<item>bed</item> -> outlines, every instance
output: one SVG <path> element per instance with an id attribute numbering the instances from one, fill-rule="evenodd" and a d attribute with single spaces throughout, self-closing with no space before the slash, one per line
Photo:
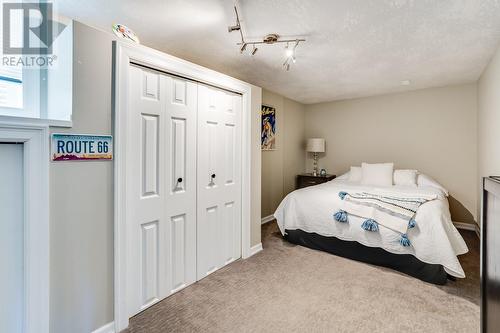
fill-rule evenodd
<path id="1" fill-rule="evenodd" d="M 407 235 L 411 242 L 411 246 L 402 246 L 400 240 L 401 235 L 381 226 L 377 232 L 371 232 L 362 228 L 363 218 L 356 216 L 349 216 L 349 223 L 338 223 L 333 216 L 342 206 L 341 192 L 370 192 L 375 190 L 390 190 L 383 188 L 363 185 L 350 181 L 344 176 L 325 183 L 297 190 L 287 195 L 282 201 L 274 214 L 282 235 L 290 242 L 349 258 L 394 269 L 428 282 L 436 284 L 445 284 L 448 278 L 464 278 L 465 274 L 456 256 L 466 253 L 468 249 L 463 239 L 451 220 L 446 192 L 438 188 L 429 186 L 391 186 L 390 192 L 405 195 L 434 195 L 436 199 L 426 202 L 418 208 L 415 218 L 417 226 L 408 230 Z"/>

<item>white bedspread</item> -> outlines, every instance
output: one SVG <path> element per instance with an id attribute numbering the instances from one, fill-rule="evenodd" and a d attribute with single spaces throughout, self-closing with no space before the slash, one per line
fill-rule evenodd
<path id="1" fill-rule="evenodd" d="M 431 264 L 442 264 L 448 274 L 461 278 L 466 277 L 457 256 L 468 252 L 468 248 L 460 234 L 452 223 L 447 198 L 440 190 L 432 188 L 390 187 L 391 191 L 395 191 L 405 194 L 437 194 L 439 199 L 430 201 L 420 206 L 415 217 L 418 226 L 408 230 L 408 237 L 411 242 L 411 246 L 405 247 L 399 244 L 400 234 L 383 227 L 377 232 L 366 231 L 361 228 L 362 218 L 349 216 L 349 223 L 340 223 L 334 220 L 333 214 L 339 210 L 342 202 L 338 195 L 338 191 L 372 191 L 376 188 L 351 183 L 341 180 L 334 180 L 323 184 L 294 191 L 285 197 L 274 214 L 283 235 L 286 229 L 293 230 L 298 229 L 308 232 L 313 232 L 325 236 L 333 236 L 340 239 L 350 241 L 356 241 L 366 246 L 382 248 L 389 252 L 397 254 L 412 254 L 423 262 Z"/>

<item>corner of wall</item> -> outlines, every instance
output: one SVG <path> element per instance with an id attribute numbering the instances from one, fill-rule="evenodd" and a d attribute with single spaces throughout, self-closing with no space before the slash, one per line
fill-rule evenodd
<path id="1" fill-rule="evenodd" d="M 262 88 L 252 85 L 251 95 L 252 113 L 251 127 L 252 133 L 251 138 L 252 136 L 251 173 L 252 182 L 251 189 L 251 247 L 261 243 L 261 232 L 260 228 L 261 214 L 261 162 L 261 141 L 260 137 L 262 93 Z"/>
<path id="2" fill-rule="evenodd" d="M 500 91 L 500 45 L 493 55 L 490 61 L 483 71 L 477 83 L 477 104 L 478 108 L 477 117 L 477 176 L 478 182 L 477 193 L 478 203 L 482 202 L 481 201 L 482 185 L 482 177 L 494 175 L 500 175 L 500 133 L 497 126 L 500 122 L 500 94 L 497 92 Z M 478 204 L 477 211 L 477 216 L 480 217 L 481 205 Z"/>

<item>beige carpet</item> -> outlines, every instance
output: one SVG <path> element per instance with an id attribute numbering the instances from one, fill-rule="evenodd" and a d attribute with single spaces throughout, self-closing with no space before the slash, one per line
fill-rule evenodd
<path id="1" fill-rule="evenodd" d="M 435 286 L 391 270 L 365 264 L 287 243 L 281 239 L 274 222 L 263 226 L 263 241 L 264 251 L 246 260 L 238 261 L 170 297 L 132 318 L 127 333 L 146 332 L 479 332 L 479 244 L 473 232 L 463 232 L 464 237 L 472 251 L 460 258 L 468 278 L 454 282 L 450 282 L 445 286 Z"/>

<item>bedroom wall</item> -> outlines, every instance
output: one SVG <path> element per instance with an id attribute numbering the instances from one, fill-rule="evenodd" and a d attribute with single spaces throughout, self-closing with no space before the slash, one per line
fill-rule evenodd
<path id="1" fill-rule="evenodd" d="M 489 64 L 485 69 L 478 82 L 478 181 L 479 185 L 477 189 L 481 188 L 481 177 L 495 175 L 500 175 L 500 47 L 499 47 Z M 480 198 L 480 192 L 478 192 L 478 198 Z M 478 206 L 478 216 L 480 210 Z"/>
<path id="2" fill-rule="evenodd" d="M 114 288 L 113 221 L 113 162 L 95 161 L 93 162 L 68 162 L 50 163 L 50 285 L 50 333 L 89 333 L 113 321 Z M 75 21 L 74 25 L 73 94 L 73 128 L 50 127 L 51 133 L 112 134 L 112 111 L 111 104 L 112 82 L 112 42 L 115 38 L 112 34 L 97 30 Z M 252 86 L 252 144 L 251 245 L 256 245 L 261 242 L 260 197 L 261 158 L 260 143 L 260 122 L 261 88 Z"/>
<path id="3" fill-rule="evenodd" d="M 474 223 L 477 215 L 477 199 L 475 190 L 477 186 L 477 103 L 476 84 L 461 85 L 427 89 L 401 93 L 310 105 L 306 105 L 305 130 L 306 137 L 324 137 L 326 141 L 326 153 L 320 158 L 319 167 L 338 175 L 348 171 L 351 165 L 359 165 L 363 162 L 394 162 L 396 168 L 414 168 L 431 176 L 444 185 L 450 192 L 450 209 L 454 222 Z M 308 157 L 306 163 L 308 170 L 312 170 L 312 159 Z"/>
<path id="4" fill-rule="evenodd" d="M 263 88 L 262 95 L 262 104 L 274 107 L 276 110 L 276 135 L 275 139 L 276 145 L 276 150 L 261 150 L 262 165 L 261 190 L 261 217 L 265 217 L 272 214 L 280 202 L 283 196 L 283 157 L 284 155 L 283 144 L 284 98 L 280 95 L 276 94 Z"/>
<path id="5" fill-rule="evenodd" d="M 285 112 L 283 134 L 283 140 L 284 144 L 283 151 L 283 197 L 285 196 L 296 188 L 296 175 L 305 172 L 304 160 L 305 152 L 304 138 L 305 134 L 305 105 L 284 97 L 284 108 Z"/>
<path id="6" fill-rule="evenodd" d="M 298 173 L 304 172 L 304 152 L 303 148 L 304 128 L 304 116 L 305 106 L 299 103 L 267 90 L 263 89 L 262 96 L 262 103 L 276 108 L 276 150 L 268 151 L 262 151 L 262 175 L 261 198 L 262 202 L 261 211 L 261 216 L 266 217 L 273 214 L 275 210 L 285 195 L 295 189 L 295 178 Z"/>

